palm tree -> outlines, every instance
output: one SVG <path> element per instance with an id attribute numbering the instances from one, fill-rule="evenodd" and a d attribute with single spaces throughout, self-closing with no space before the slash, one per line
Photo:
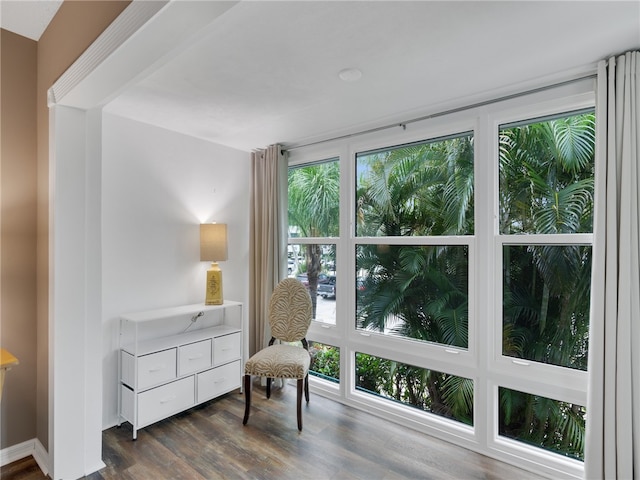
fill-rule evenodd
<path id="1" fill-rule="evenodd" d="M 290 168 L 288 175 L 288 208 L 289 228 L 295 230 L 303 237 L 322 237 L 337 236 L 339 220 L 339 164 L 337 160 L 296 168 Z M 310 293 L 312 301 L 314 319 L 316 310 L 318 277 L 321 271 L 321 246 L 316 244 L 306 244 L 305 249 L 305 262 Z"/>
<path id="2" fill-rule="evenodd" d="M 412 236 L 463 234 L 473 232 L 473 137 L 465 135 L 459 137 L 404 147 L 364 157 L 361 161 L 367 168 L 359 181 L 357 196 L 359 235 Z M 468 252 L 465 246 L 406 246 L 360 245 L 357 252 L 357 269 L 367 272 L 364 289 L 358 299 L 358 324 L 360 328 L 388 331 L 412 338 L 462 347 L 467 347 L 468 279 Z"/>
<path id="3" fill-rule="evenodd" d="M 501 231 L 506 234 L 572 234 L 592 231 L 595 118 L 592 113 L 588 113 L 505 129 L 500 134 L 500 205 Z M 591 259 L 591 248 L 573 245 L 505 246 L 503 255 L 504 277 L 504 331 L 505 354 L 524 357 L 532 360 L 586 370 Z"/>
<path id="4" fill-rule="evenodd" d="M 501 130 L 500 135 L 500 231 L 504 234 L 543 234 L 550 235 L 592 232 L 595 128 L 595 117 L 591 112 Z M 575 245 L 527 245 L 525 236 L 522 245 L 505 246 L 503 250 L 503 354 L 586 371 L 587 364 L 591 261 L 591 247 Z M 499 429 L 502 434 L 578 458 L 583 458 L 585 411 L 583 407 L 500 388 L 501 413 Z"/>
<path id="5" fill-rule="evenodd" d="M 357 193 L 357 231 L 359 236 L 427 236 L 468 234 L 473 232 L 473 139 L 469 134 L 362 156 L 358 161 L 361 172 Z M 468 251 L 466 246 L 390 245 L 360 245 L 357 250 L 356 269 L 365 272 L 365 288 L 357 294 L 357 320 L 359 328 L 376 330 L 416 339 L 467 348 L 468 342 Z M 473 380 L 388 361 L 391 366 L 387 369 L 389 380 L 378 382 L 373 391 L 417 407 L 471 424 L 473 416 Z M 361 354 L 356 360 L 359 368 L 368 356 Z M 372 373 L 367 378 L 378 378 L 378 374 Z"/>

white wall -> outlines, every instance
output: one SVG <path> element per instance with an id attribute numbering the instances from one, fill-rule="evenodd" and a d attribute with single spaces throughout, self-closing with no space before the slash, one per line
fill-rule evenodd
<path id="1" fill-rule="evenodd" d="M 207 262 L 199 262 L 199 223 L 215 221 L 228 224 L 229 260 L 221 263 L 225 298 L 244 302 L 248 302 L 248 255 L 250 180 L 250 153 L 240 151 L 105 113 L 103 120 L 102 205 L 103 399 L 103 429 L 112 426 L 117 422 L 117 357 L 119 317 L 122 313 L 204 302 Z"/>

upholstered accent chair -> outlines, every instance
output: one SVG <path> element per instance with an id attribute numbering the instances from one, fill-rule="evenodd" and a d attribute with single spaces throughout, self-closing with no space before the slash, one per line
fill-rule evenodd
<path id="1" fill-rule="evenodd" d="M 269 303 L 269 320 L 272 336 L 268 346 L 255 354 L 245 363 L 244 390 L 246 403 L 243 424 L 246 425 L 250 414 L 252 376 L 266 377 L 266 396 L 270 399 L 272 379 L 297 379 L 297 414 L 298 430 L 302 431 L 302 411 L 301 406 L 303 388 L 307 404 L 309 400 L 308 373 L 311 359 L 306 338 L 312 315 L 312 304 L 308 291 L 301 282 L 293 278 L 288 278 L 281 281 L 275 288 Z M 302 346 L 290 344 L 300 342 Z M 275 343 L 277 339 L 281 343 Z"/>

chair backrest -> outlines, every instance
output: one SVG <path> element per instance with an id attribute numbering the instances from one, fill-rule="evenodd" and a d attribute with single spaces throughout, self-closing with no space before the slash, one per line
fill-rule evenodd
<path id="1" fill-rule="evenodd" d="M 279 283 L 275 288 L 271 297 L 269 307 L 269 319 L 271 330 L 271 335 L 279 340 L 287 342 L 293 342 L 302 340 L 306 335 L 311 321 L 312 313 L 312 305 L 310 296 L 305 286 L 298 280 L 294 278 L 286 278 Z"/>

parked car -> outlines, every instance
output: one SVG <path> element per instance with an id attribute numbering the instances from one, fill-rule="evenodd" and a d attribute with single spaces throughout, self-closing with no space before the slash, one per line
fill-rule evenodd
<path id="1" fill-rule="evenodd" d="M 324 298 L 336 298 L 336 276 L 328 276 L 325 280 L 321 282 L 319 281 L 317 289 L 317 294 Z"/>
<path id="2" fill-rule="evenodd" d="M 309 288 L 308 276 L 307 273 L 301 273 L 303 274 L 299 274 L 295 277 L 306 287 Z M 329 278 L 327 274 L 321 272 L 318 276 L 318 285 L 319 285 L 325 282 Z"/>

